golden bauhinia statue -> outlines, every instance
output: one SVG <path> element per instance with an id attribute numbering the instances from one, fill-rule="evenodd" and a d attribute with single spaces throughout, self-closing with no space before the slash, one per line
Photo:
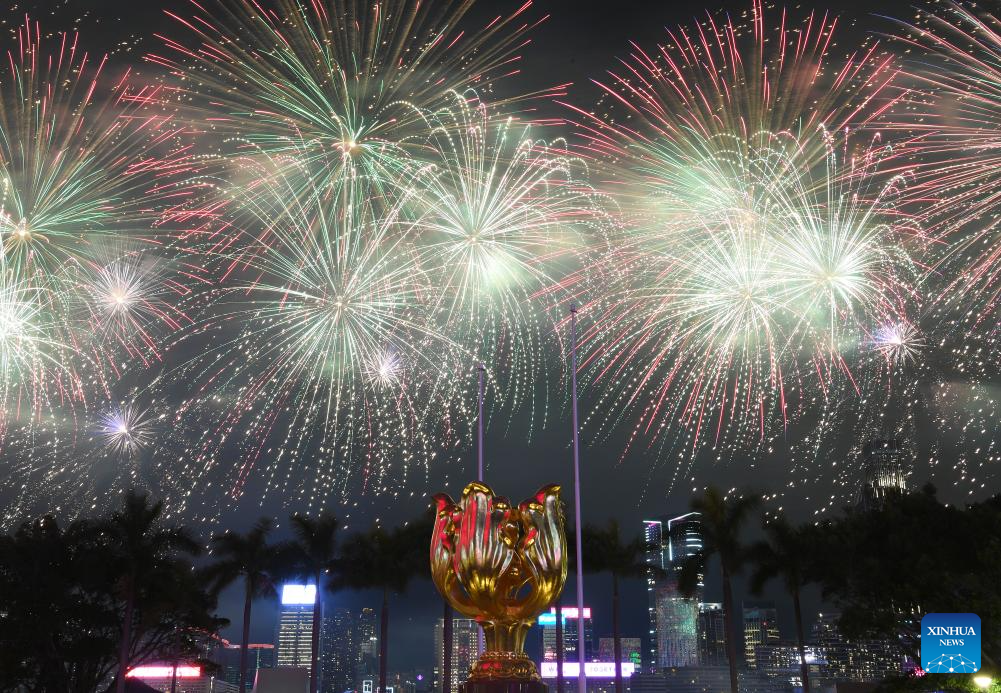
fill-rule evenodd
<path id="1" fill-rule="evenodd" d="M 558 485 L 546 486 L 516 507 L 482 483 L 474 482 L 467 485 L 458 504 L 444 494 L 435 495 L 437 510 L 430 555 L 432 577 L 438 589 L 456 611 L 476 620 L 483 629 L 486 648 L 470 674 L 465 690 L 471 693 L 509 687 L 502 684 L 514 684 L 517 690 L 545 690 L 534 664 L 524 652 L 526 634 L 539 614 L 551 605 L 562 592 L 567 573 L 564 525 Z"/>

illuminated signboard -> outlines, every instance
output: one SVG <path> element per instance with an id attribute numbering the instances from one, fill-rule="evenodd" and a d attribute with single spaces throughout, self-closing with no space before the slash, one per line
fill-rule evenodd
<path id="1" fill-rule="evenodd" d="M 315 604 L 316 590 L 316 585 L 307 585 L 287 584 L 282 586 L 281 602 L 285 605 L 311 605 Z"/>
<path id="2" fill-rule="evenodd" d="M 173 667 L 169 666 L 141 666 L 129 670 L 125 676 L 135 678 L 171 678 L 173 674 Z M 177 667 L 177 678 L 197 678 L 201 676 L 201 669 L 197 666 L 186 666 L 182 665 Z"/>
<path id="3" fill-rule="evenodd" d="M 538 624 L 544 626 L 555 626 L 556 622 L 556 613 L 555 608 L 551 608 L 549 613 L 544 613 L 539 616 L 538 620 Z M 563 619 L 564 624 L 568 620 L 576 620 L 578 617 L 578 611 L 576 607 L 564 607 L 562 611 Z M 584 607 L 584 619 L 591 619 L 591 609 L 588 607 Z"/>
<path id="4" fill-rule="evenodd" d="M 594 678 L 615 678 L 615 662 L 585 662 L 585 677 Z M 544 661 L 541 665 L 540 674 L 542 678 L 555 678 L 557 673 L 556 662 Z M 569 678 L 575 678 L 579 674 L 579 662 L 563 662 L 563 676 Z M 622 676 L 626 678 L 631 677 L 635 670 L 635 664 L 631 662 L 623 662 L 621 666 Z"/>

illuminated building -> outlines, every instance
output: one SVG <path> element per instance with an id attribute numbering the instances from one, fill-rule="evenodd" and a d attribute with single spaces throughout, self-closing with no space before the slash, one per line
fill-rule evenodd
<path id="1" fill-rule="evenodd" d="M 375 610 L 367 607 L 362 609 L 357 618 L 356 628 L 358 647 L 358 662 L 356 671 L 355 688 L 364 693 L 372 693 L 373 681 L 377 678 L 379 647 L 376 625 L 377 618 Z M 365 692 L 366 683 L 369 689 Z"/>
<path id="2" fill-rule="evenodd" d="M 908 472 L 905 457 L 906 451 L 899 440 L 872 440 L 865 445 L 862 456 L 862 480 L 859 493 L 858 506 L 864 510 L 873 510 L 881 507 L 887 497 L 897 494 L 906 493 Z"/>
<path id="3" fill-rule="evenodd" d="M 640 638 L 628 637 L 621 637 L 620 642 L 622 661 L 632 663 L 636 670 L 640 670 L 642 666 L 642 646 Z M 615 662 L 614 651 L 614 638 L 610 637 L 604 637 L 599 639 L 598 655 L 598 661 L 611 662 Z"/>
<path id="4" fill-rule="evenodd" d="M 667 668 L 654 673 L 638 673 L 629 680 L 630 693 L 728 693 L 730 689 L 729 670 L 727 666 L 711 667 L 695 666 L 697 667 Z M 767 675 L 763 672 L 752 670 L 743 670 L 738 672 L 738 685 L 740 693 L 794 693 L 793 688 L 788 679 Z"/>
<path id="5" fill-rule="evenodd" d="M 652 570 L 647 578 L 649 630 L 649 646 L 648 659 L 651 669 L 692 666 L 698 663 L 698 637 L 697 633 L 698 607 L 704 586 L 702 576 L 698 580 L 696 595 L 691 598 L 683 597 L 678 588 L 678 576 L 687 559 L 699 555 L 703 549 L 702 529 L 698 513 L 687 513 L 677 516 L 668 516 L 655 520 L 644 521 L 644 538 L 650 548 L 645 562 L 663 571 L 659 576 Z"/>
<path id="6" fill-rule="evenodd" d="M 902 674 L 906 660 L 902 650 L 896 643 L 890 641 L 868 640 L 848 640 L 841 633 L 838 626 L 838 620 L 841 615 L 836 612 L 825 612 L 819 614 L 811 629 L 811 639 L 816 648 L 822 676 L 828 679 L 858 682 L 880 681 L 889 676 Z"/>
<path id="7" fill-rule="evenodd" d="M 776 609 L 773 602 L 745 602 L 743 606 L 743 625 L 745 662 L 749 668 L 756 668 L 756 647 L 763 645 L 777 644 L 780 639 Z"/>
<path id="8" fill-rule="evenodd" d="M 316 585 L 303 585 L 287 584 L 282 587 L 281 598 L 281 608 L 278 626 L 276 668 L 295 667 L 305 668 L 308 672 L 311 666 L 313 608 L 316 592 Z"/>
<path id="9" fill-rule="evenodd" d="M 343 693 L 347 691 L 362 691 L 368 688 L 371 693 L 378 671 L 378 639 L 376 633 L 376 615 L 372 608 L 363 608 L 357 613 L 343 607 L 325 610 L 322 618 L 319 659 L 320 667 L 320 690 L 324 693 Z"/>
<path id="10" fill-rule="evenodd" d="M 663 523 L 659 520 L 646 520 L 644 524 L 644 539 L 648 548 L 646 555 L 646 563 L 661 570 L 666 570 L 663 531 Z M 647 661 L 651 669 L 656 668 L 657 656 L 657 639 L 656 600 L 655 595 L 657 579 L 656 575 L 652 571 L 647 574 L 648 610 L 648 621 L 649 625 L 648 636 L 648 652 Z"/>
<path id="11" fill-rule="evenodd" d="M 257 670 L 272 668 L 275 664 L 275 646 L 270 643 L 249 643 L 248 648 L 247 675 L 247 691 L 252 690 Z M 238 689 L 240 676 L 239 668 L 241 656 L 241 645 L 224 641 L 222 647 L 218 652 L 219 663 L 222 668 L 222 675 L 225 681 L 233 685 Z"/>
<path id="12" fill-rule="evenodd" d="M 355 688 L 356 676 L 360 655 L 356 619 L 350 610 L 343 608 L 323 610 L 320 653 L 321 689 L 324 693 L 341 693 Z"/>
<path id="13" fill-rule="evenodd" d="M 772 676 L 782 677 L 789 681 L 793 686 L 802 686 L 802 677 L 798 645 L 793 642 L 780 642 L 770 644 L 758 645 L 755 649 L 756 668 L 760 671 Z M 821 673 L 821 658 L 817 647 L 813 645 L 805 645 L 804 652 L 806 660 L 811 676 L 816 677 Z"/>
<path id="14" fill-rule="evenodd" d="M 578 637 L 578 613 L 576 607 L 564 606 L 562 610 L 563 626 L 564 661 L 574 660 L 578 661 L 577 649 Z M 556 613 L 555 608 L 551 608 L 549 613 L 539 614 L 538 623 L 542 629 L 542 661 L 556 661 Z M 590 607 L 584 607 L 585 629 L 584 638 L 585 658 L 594 653 L 593 626 Z"/>
<path id="15" fill-rule="evenodd" d="M 721 603 L 702 603 L 698 604 L 698 623 L 697 627 L 698 641 L 698 663 L 702 666 L 727 666 L 725 612 Z"/>
<path id="16" fill-rule="evenodd" d="M 240 686 L 231 684 L 221 679 L 212 677 L 203 673 L 201 667 L 193 665 L 178 665 L 176 669 L 176 693 L 238 693 Z M 127 673 L 127 677 L 138 680 L 153 689 L 166 693 L 170 691 L 174 674 L 174 667 L 170 665 L 144 665 L 132 669 Z"/>
<path id="17" fill-rule="evenodd" d="M 480 653 L 479 642 L 479 627 L 474 619 L 465 619 L 457 618 L 453 620 L 451 663 L 451 677 L 450 690 L 457 693 L 460 684 L 465 682 Z M 444 653 L 444 619 L 437 619 L 434 636 L 436 659 L 434 670 L 435 683 L 435 690 L 441 690 L 441 683 L 443 675 L 443 662 L 437 659 L 437 653 Z"/>

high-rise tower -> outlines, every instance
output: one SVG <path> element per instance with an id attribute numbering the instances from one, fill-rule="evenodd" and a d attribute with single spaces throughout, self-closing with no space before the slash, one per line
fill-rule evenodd
<path id="1" fill-rule="evenodd" d="M 704 544 L 699 513 L 691 512 L 644 522 L 644 536 L 649 546 L 646 562 L 653 567 L 647 579 L 650 627 L 649 666 L 654 670 L 666 667 L 692 666 L 698 663 L 698 605 L 701 601 L 703 585 L 702 575 L 698 578 L 697 594 L 690 598 L 683 596 L 679 590 L 678 581 L 682 568 L 689 559 L 702 553 Z"/>

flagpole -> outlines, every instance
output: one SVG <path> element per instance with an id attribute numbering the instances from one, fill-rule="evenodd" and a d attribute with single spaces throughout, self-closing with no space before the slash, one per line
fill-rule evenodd
<path id="1" fill-rule="evenodd" d="M 583 586 L 582 553 L 581 497 L 579 451 L 577 380 L 577 304 L 571 304 L 571 376 L 572 398 L 572 425 L 573 429 L 572 444 L 575 521 L 576 587 L 578 626 L 578 693 L 586 693 L 585 660 L 585 628 Z"/>
<path id="2" fill-rule="evenodd" d="M 484 384 L 485 364 L 481 361 L 478 365 L 478 415 L 477 420 L 478 424 L 477 439 L 477 479 L 480 483 L 484 483 L 484 448 L 483 444 L 484 436 L 484 419 L 483 415 L 484 401 Z M 477 640 L 478 652 L 481 653 L 485 650 L 485 636 L 482 627 L 479 631 Z"/>
<path id="3" fill-rule="evenodd" d="M 478 434 L 477 461 L 478 481 L 482 483 L 484 480 L 484 450 L 483 446 L 484 434 L 483 405 L 484 407 L 484 382 L 485 366 L 481 361 L 478 366 Z"/>

